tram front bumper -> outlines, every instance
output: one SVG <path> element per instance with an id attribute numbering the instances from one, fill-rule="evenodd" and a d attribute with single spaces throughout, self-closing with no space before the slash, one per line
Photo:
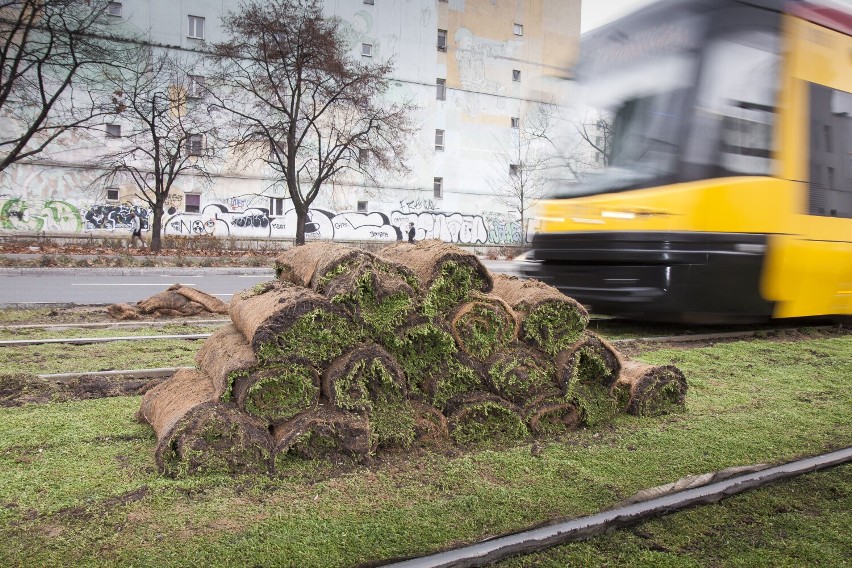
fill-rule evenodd
<path id="1" fill-rule="evenodd" d="M 535 235 L 532 249 L 521 264 L 520 271 L 524 276 L 544 281 L 589 307 L 592 312 L 620 316 L 673 321 L 714 322 L 756 321 L 769 319 L 773 305 L 760 296 L 759 288 L 766 243 L 766 235 L 720 233 L 668 232 L 631 233 L 613 232 L 609 233 L 568 233 Z"/>

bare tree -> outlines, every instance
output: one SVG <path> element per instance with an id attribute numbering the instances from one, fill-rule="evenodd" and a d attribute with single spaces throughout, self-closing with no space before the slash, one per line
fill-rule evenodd
<path id="1" fill-rule="evenodd" d="M 610 115 L 595 111 L 587 111 L 572 122 L 581 142 L 572 159 L 587 171 L 608 167 L 613 149 L 613 120 Z"/>
<path id="2" fill-rule="evenodd" d="M 387 75 L 393 70 L 390 62 L 370 63 L 367 58 L 353 59 L 340 20 L 324 16 L 319 0 L 248 0 L 237 12 L 228 14 L 223 20 L 223 28 L 229 39 L 216 47 L 220 68 L 217 79 L 222 88 L 217 104 L 233 114 L 235 147 L 264 161 L 271 167 L 278 184 L 286 185 L 297 215 L 296 244 L 304 244 L 308 210 L 325 183 L 352 172 L 373 180 L 379 172 L 404 172 L 407 141 L 413 132 L 409 117 L 414 108 L 407 102 L 394 103 L 387 95 L 391 85 Z"/>
<path id="3" fill-rule="evenodd" d="M 517 213 L 520 220 L 520 244 L 524 246 L 528 220 L 528 212 L 545 194 L 554 168 L 559 165 L 550 134 L 552 114 L 554 110 L 551 105 L 540 105 L 527 114 L 516 119 L 508 135 L 499 139 L 497 143 L 498 149 L 492 154 L 490 175 L 487 180 L 497 200 L 511 212 Z"/>
<path id="4" fill-rule="evenodd" d="M 0 171 L 21 160 L 29 158 L 41 152 L 65 132 L 90 123 L 93 118 L 111 112 L 99 97 L 102 92 L 97 86 L 119 51 L 124 50 L 126 43 L 112 41 L 113 24 L 106 12 L 109 3 L 105 0 L 0 0 L 0 66 L 3 72 L 0 88 L 0 162 Z"/>
<path id="5" fill-rule="evenodd" d="M 155 56 L 144 45 L 140 49 L 133 65 L 128 65 L 111 77 L 120 140 L 115 141 L 115 149 L 98 158 L 98 164 L 107 171 L 101 178 L 111 186 L 116 180 L 133 182 L 137 197 L 145 201 L 152 210 L 151 249 L 158 252 L 161 248 L 162 219 L 165 204 L 176 182 L 191 175 L 209 183 L 212 170 L 221 158 L 216 120 L 210 113 L 205 100 L 208 90 L 201 77 L 186 72 L 198 61 L 188 62 L 182 61 L 165 52 Z"/>

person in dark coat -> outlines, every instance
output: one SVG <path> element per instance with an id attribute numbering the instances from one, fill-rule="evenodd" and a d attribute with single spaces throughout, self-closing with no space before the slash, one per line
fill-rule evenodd
<path id="1" fill-rule="evenodd" d="M 410 243 L 414 243 L 415 232 L 414 223 L 410 221 L 408 229 L 408 242 Z"/>

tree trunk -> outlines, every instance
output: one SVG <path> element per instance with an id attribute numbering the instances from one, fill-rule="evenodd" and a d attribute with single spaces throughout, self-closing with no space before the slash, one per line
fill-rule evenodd
<path id="1" fill-rule="evenodd" d="M 297 214 L 296 225 L 297 223 L 295 244 L 300 245 L 305 244 L 305 225 L 307 220 L 308 206 L 306 205 L 296 205 L 295 209 Z"/>
<path id="2" fill-rule="evenodd" d="M 162 204 L 157 203 L 152 211 L 153 217 L 151 227 L 151 239 L 150 250 L 153 252 L 159 252 L 161 249 L 161 233 L 163 210 Z"/>

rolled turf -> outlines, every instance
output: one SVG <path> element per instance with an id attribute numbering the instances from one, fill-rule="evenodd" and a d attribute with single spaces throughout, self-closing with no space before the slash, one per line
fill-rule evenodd
<path id="1" fill-rule="evenodd" d="M 554 357 L 558 352 L 568 347 L 579 339 L 588 323 L 588 313 L 579 303 L 563 294 L 556 288 L 535 280 L 523 280 L 513 276 L 498 274 L 494 276 L 494 295 L 499 296 L 510 306 L 519 317 L 521 327 L 520 336 L 522 340 Z"/>
<path id="2" fill-rule="evenodd" d="M 272 440 L 266 425 L 241 412 L 232 405 L 218 402 L 212 382 L 204 373 L 192 368 L 179 371 L 169 379 L 146 393 L 137 416 L 152 426 L 158 439 L 155 454 L 156 462 L 161 472 L 170 476 L 181 476 L 199 473 L 267 473 L 271 466 Z"/>
<path id="3" fill-rule="evenodd" d="M 685 410 L 685 398 L 688 386 L 684 375 L 677 367 L 670 365 L 657 366 L 628 360 L 622 363 L 622 368 L 615 387 L 616 395 L 622 403 L 624 408 L 629 414 L 637 416 L 656 416 Z"/>
<path id="4" fill-rule="evenodd" d="M 559 353 L 556 358 L 557 379 L 566 396 L 566 400 L 575 404 L 580 411 L 581 419 L 586 425 L 593 426 L 609 420 L 621 411 L 620 404 L 613 392 L 613 387 L 618 379 L 622 364 L 621 357 L 612 345 L 597 335 L 587 331 L 581 339 Z"/>

